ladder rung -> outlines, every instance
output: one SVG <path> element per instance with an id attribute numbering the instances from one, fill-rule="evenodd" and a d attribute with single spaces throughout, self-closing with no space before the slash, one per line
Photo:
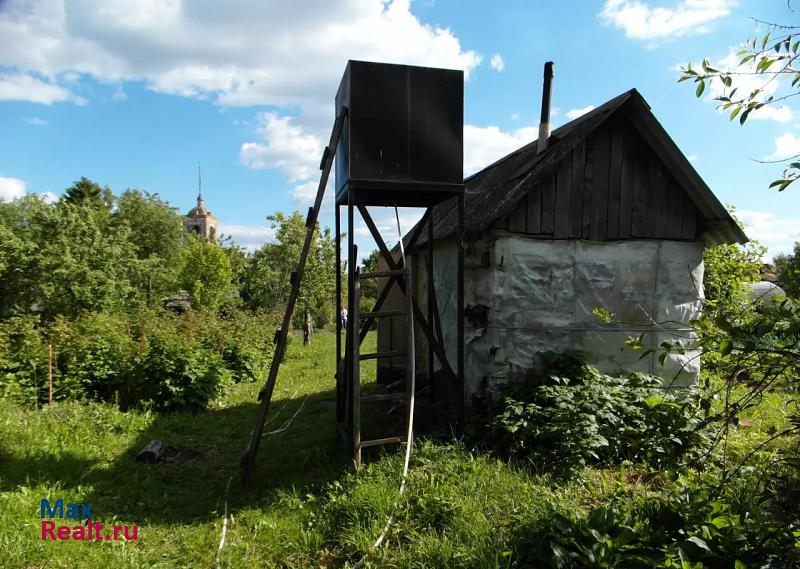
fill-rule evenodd
<path id="1" fill-rule="evenodd" d="M 365 395 L 361 397 L 361 402 L 369 402 L 392 401 L 404 401 L 406 398 L 406 394 L 402 393 L 383 393 L 377 394 Z"/>
<path id="2" fill-rule="evenodd" d="M 375 353 L 361 354 L 359 357 L 360 360 L 364 360 L 384 358 L 390 357 L 403 356 L 407 355 L 407 352 L 403 350 L 396 350 L 394 351 L 381 352 Z"/>
<path id="3" fill-rule="evenodd" d="M 389 437 L 385 438 L 372 440 L 360 441 L 360 447 L 363 448 L 375 446 L 379 446 L 389 444 L 399 444 L 405 441 L 405 437 Z"/>
<path id="4" fill-rule="evenodd" d="M 386 311 L 365 312 L 361 313 L 361 318 L 364 319 L 383 317 L 405 316 L 407 312 L 400 310 L 390 310 Z"/>
<path id="5" fill-rule="evenodd" d="M 406 269 L 399 269 L 397 270 L 378 271 L 372 272 L 366 272 L 360 273 L 359 278 L 363 279 L 368 278 L 380 278 L 394 276 L 401 276 L 406 274 Z"/>

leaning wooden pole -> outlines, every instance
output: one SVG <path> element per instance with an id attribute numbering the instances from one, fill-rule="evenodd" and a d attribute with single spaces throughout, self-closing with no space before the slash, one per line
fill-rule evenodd
<path id="1" fill-rule="evenodd" d="M 53 377 L 52 373 L 53 361 L 53 353 L 52 340 L 48 340 L 48 404 L 52 406 L 53 400 Z"/>
<path id="2" fill-rule="evenodd" d="M 348 111 L 344 107 L 335 121 L 330 140 L 323 154 L 320 166 L 322 172 L 314 204 L 309 210 L 306 222 L 307 230 L 298 265 L 291 278 L 291 291 L 284 315 L 281 327 L 277 332 L 275 338 L 274 354 L 267 379 L 260 391 L 258 398 L 261 402 L 260 408 L 254 431 L 252 433 L 250 442 L 241 459 L 242 475 L 242 483 L 246 485 L 253 481 L 255 458 L 258 450 L 281 362 L 285 351 L 286 341 L 300 286 L 324 194 L 332 166 L 337 144 L 342 131 L 344 121 Z"/>

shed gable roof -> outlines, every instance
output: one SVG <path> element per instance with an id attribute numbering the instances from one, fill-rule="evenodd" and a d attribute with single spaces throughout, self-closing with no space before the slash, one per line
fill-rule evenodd
<path id="1" fill-rule="evenodd" d="M 546 151 L 536 154 L 536 140 L 509 154 L 465 180 L 465 229 L 468 234 L 478 234 L 490 228 L 520 208 L 520 204 L 533 189 L 555 182 L 556 171 L 568 168 L 593 133 L 602 132 L 604 125 L 621 121 L 632 126 L 636 134 L 657 158 L 658 164 L 668 172 L 670 180 L 681 189 L 693 207 L 692 216 L 696 216 L 697 232 L 705 235 L 710 243 L 745 243 L 748 238 L 678 148 L 654 116 L 645 100 L 636 90 L 632 89 L 612 99 L 601 106 L 553 131 Z M 434 241 L 454 236 L 457 225 L 457 209 L 449 202 L 434 208 Z M 561 220 L 562 231 L 555 238 L 619 239 L 637 236 L 615 232 L 598 234 L 595 230 L 574 233 L 576 223 L 573 218 L 572 222 Z M 672 205 L 672 223 L 687 210 L 686 204 Z M 671 238 L 692 238 L 678 229 L 670 233 Z M 661 198 L 648 196 L 650 207 L 657 207 Z M 560 207 L 557 211 L 569 217 L 575 216 L 568 208 Z M 670 197 L 664 197 L 663 207 L 668 207 Z M 419 244 L 425 243 L 426 236 L 423 231 Z M 647 186 L 645 192 L 652 193 L 655 189 Z M 595 214 L 596 221 L 607 223 Z M 665 225 L 663 238 L 668 238 Z"/>

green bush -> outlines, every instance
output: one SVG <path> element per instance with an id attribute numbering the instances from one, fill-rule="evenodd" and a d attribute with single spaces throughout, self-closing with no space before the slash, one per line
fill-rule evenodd
<path id="1" fill-rule="evenodd" d="M 523 523 L 518 529 L 514 548 L 521 566 L 551 567 L 561 569 L 589 567 L 628 568 L 653 567 L 742 569 L 762 567 L 785 568 L 796 567 L 800 560 L 799 542 L 800 526 L 797 520 L 789 523 L 779 523 L 764 516 L 758 507 L 733 508 L 728 502 L 704 486 L 689 484 L 664 496 L 656 496 L 626 507 L 597 508 L 585 515 L 565 514 L 555 511 L 546 518 L 537 518 L 532 526 Z"/>
<path id="2" fill-rule="evenodd" d="M 525 382 L 511 388 L 502 411 L 491 420 L 490 431 L 491 444 L 507 454 L 528 459 L 552 469 L 568 473 L 593 463 L 619 462 L 625 460 L 648 462 L 655 466 L 669 466 L 696 453 L 707 439 L 698 397 L 690 391 L 674 393 L 665 389 L 660 378 L 638 373 L 613 376 L 603 374 L 587 364 L 574 352 L 542 354 L 543 368 L 540 373 L 531 374 Z"/>
<path id="3" fill-rule="evenodd" d="M 250 382 L 263 379 L 269 367 L 274 350 L 273 339 L 278 317 L 275 313 L 253 313 L 237 310 L 231 310 L 223 317 L 206 313 L 190 313 L 185 316 L 185 331 L 192 335 L 199 335 L 203 346 L 207 349 L 220 355 L 226 367 L 230 371 L 235 382 Z"/>
<path id="4" fill-rule="evenodd" d="M 225 367 L 220 355 L 203 348 L 199 341 L 182 333 L 178 322 L 168 322 L 165 318 L 158 329 L 150 330 L 145 351 L 136 357 L 129 376 L 119 386 L 120 402 L 125 407 L 151 402 L 159 409 L 171 410 L 180 409 L 201 410 L 213 398 L 223 393 L 232 381 L 231 373 Z"/>
<path id="5" fill-rule="evenodd" d="M 53 343 L 55 366 L 58 371 L 58 387 L 61 398 L 70 399 L 88 398 L 95 400 L 113 401 L 117 390 L 127 381 L 137 350 L 137 343 L 131 334 L 129 320 L 122 315 L 103 313 L 90 313 L 74 321 L 58 318 L 53 325 L 51 335 Z"/>
<path id="6" fill-rule="evenodd" d="M 38 316 L 19 316 L 0 321 L 0 395 L 27 404 L 33 405 L 43 397 L 47 398 L 47 345 L 41 334 Z"/>
<path id="7" fill-rule="evenodd" d="M 271 317 L 240 314 L 224 319 L 213 314 L 190 313 L 178 316 L 161 310 L 144 311 L 132 315 L 105 313 L 88 313 L 73 321 L 58 317 L 46 327 L 35 316 L 17 317 L 0 322 L 0 396 L 14 399 L 31 406 L 47 400 L 47 381 L 48 341 L 53 343 L 53 395 L 55 400 L 79 400 L 86 399 L 115 402 L 127 407 L 151 404 L 160 409 L 199 409 L 224 390 L 232 381 L 252 381 L 264 375 L 272 356 L 272 336 L 274 329 Z"/>

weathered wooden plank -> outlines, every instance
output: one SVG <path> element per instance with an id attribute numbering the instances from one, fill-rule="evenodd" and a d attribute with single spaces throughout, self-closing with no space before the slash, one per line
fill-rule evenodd
<path id="1" fill-rule="evenodd" d="M 581 232 L 583 195 L 584 170 L 585 166 L 585 147 L 583 141 L 573 150 L 572 157 L 571 190 L 570 195 L 570 222 L 569 237 L 574 238 L 581 238 Z"/>
<path id="2" fill-rule="evenodd" d="M 551 174 L 544 179 L 542 183 L 542 213 L 541 217 L 542 221 L 541 234 L 552 234 L 554 227 L 555 203 L 555 174 Z"/>
<path id="3" fill-rule="evenodd" d="M 589 240 L 592 221 L 593 183 L 593 173 L 595 157 L 593 147 L 587 144 L 585 147 L 585 159 L 583 183 L 583 188 L 581 238 Z"/>
<path id="4" fill-rule="evenodd" d="M 592 219 L 589 238 L 595 241 L 604 241 L 607 236 L 609 181 L 610 159 L 610 129 L 601 129 L 590 137 L 590 144 L 593 148 L 593 184 Z"/>
<path id="5" fill-rule="evenodd" d="M 684 192 L 680 186 L 673 180 L 669 185 L 669 218 L 667 230 L 667 237 L 671 239 L 680 239 L 682 230 L 682 222 L 681 218 L 683 213 Z"/>
<path id="6" fill-rule="evenodd" d="M 668 228 L 670 212 L 670 206 L 669 202 L 670 194 L 670 184 L 672 177 L 662 163 L 660 166 L 661 176 L 658 187 L 659 191 L 657 198 L 658 200 L 658 238 L 667 238 L 668 234 Z"/>
<path id="7" fill-rule="evenodd" d="M 647 196 L 649 173 L 649 162 L 646 155 L 641 152 L 637 151 L 634 163 L 634 177 L 632 209 L 632 237 L 637 238 L 641 238 L 646 236 L 647 222 L 646 216 L 647 208 Z"/>
<path id="8" fill-rule="evenodd" d="M 663 183 L 663 174 L 660 162 L 654 155 L 648 153 L 648 184 L 646 206 L 646 227 L 644 237 L 651 238 L 658 238 L 662 237 L 659 230 L 661 201 L 661 187 Z"/>
<path id="9" fill-rule="evenodd" d="M 527 201 L 527 232 L 533 234 L 541 234 L 541 185 L 537 184 L 528 192 Z"/>
<path id="10" fill-rule="evenodd" d="M 570 220 L 570 205 L 571 193 L 572 153 L 563 160 L 556 173 L 556 194 L 555 213 L 553 237 L 557 239 L 561 239 L 569 237 Z"/>
<path id="11" fill-rule="evenodd" d="M 527 195 L 512 209 L 509 215 L 509 232 L 522 233 L 526 232 L 527 202 Z"/>
<path id="12" fill-rule="evenodd" d="M 617 124 L 611 133 L 609 185 L 609 194 L 607 210 L 607 240 L 613 240 L 618 239 L 620 235 L 620 214 L 621 188 L 623 157 L 623 133 L 622 124 Z"/>
<path id="13" fill-rule="evenodd" d="M 682 220 L 681 239 L 695 240 L 697 236 L 696 219 L 697 209 L 689 196 L 685 194 L 684 198 Z"/>
<path id="14" fill-rule="evenodd" d="M 497 229 L 508 230 L 509 226 L 509 216 L 507 215 L 499 218 L 491 223 L 490 227 L 493 229 Z"/>
<path id="15" fill-rule="evenodd" d="M 635 154 L 636 142 L 635 134 L 628 123 L 626 123 L 623 134 L 623 150 L 621 176 L 620 184 L 619 227 L 619 238 L 623 239 L 627 239 L 631 237 L 631 233 L 633 205 L 634 176 L 636 155 Z"/>

